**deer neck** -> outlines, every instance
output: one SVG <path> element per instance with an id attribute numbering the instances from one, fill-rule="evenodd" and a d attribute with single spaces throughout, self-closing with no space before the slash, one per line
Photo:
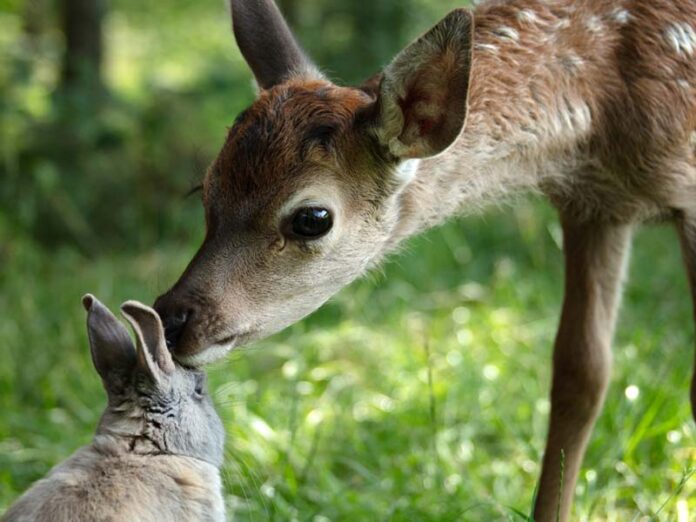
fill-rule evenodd
<path id="1" fill-rule="evenodd" d="M 597 125 L 594 120 L 602 94 L 594 87 L 613 70 L 610 63 L 616 44 L 616 28 L 624 23 L 625 17 L 615 3 L 587 2 L 584 11 L 577 10 L 572 2 L 558 2 L 552 7 L 540 2 L 519 0 L 513 9 L 509 4 L 495 3 L 477 8 L 468 115 L 461 137 L 446 151 L 435 157 L 420 161 L 415 174 L 400 196 L 400 216 L 390 245 L 395 245 L 408 236 L 433 226 L 453 215 L 475 212 L 490 203 L 498 204 L 510 196 L 557 183 L 588 161 L 587 147 L 593 130 Z M 581 33 L 592 37 L 578 38 Z"/>

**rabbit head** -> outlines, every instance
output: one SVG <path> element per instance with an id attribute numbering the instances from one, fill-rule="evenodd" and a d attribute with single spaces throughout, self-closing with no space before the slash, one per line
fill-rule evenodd
<path id="1" fill-rule="evenodd" d="M 121 306 L 121 312 L 134 330 L 136 340 L 135 345 L 123 324 L 96 298 L 88 294 L 82 300 L 87 313 L 87 328 L 93 364 L 101 378 L 108 397 L 108 405 L 102 417 L 96 436 L 105 436 L 127 442 L 127 448 L 135 453 L 176 455 L 193 457 L 218 466 L 222 464 L 224 448 L 224 428 L 206 388 L 206 374 L 200 370 L 181 366 L 174 362 L 166 346 L 163 327 L 159 317 L 153 309 L 135 301 L 128 301 Z"/>

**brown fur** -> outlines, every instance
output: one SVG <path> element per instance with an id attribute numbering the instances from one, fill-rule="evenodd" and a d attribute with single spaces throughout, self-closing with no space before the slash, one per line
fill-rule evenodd
<path id="1" fill-rule="evenodd" d="M 566 297 L 555 347 L 549 435 L 535 517 L 540 521 L 568 518 L 575 480 L 596 415 L 600 410 L 610 371 L 610 348 L 631 228 L 646 219 L 678 217 L 684 253 L 694 295 L 696 196 L 696 3 L 673 0 L 494 0 L 478 5 L 474 11 L 456 10 L 399 54 L 387 68 L 358 89 L 336 87 L 321 77 L 313 66 L 291 62 L 273 71 L 258 67 L 268 49 L 287 47 L 296 56 L 304 56 L 279 16 L 260 4 L 255 4 L 271 22 L 263 44 L 241 49 L 265 90 L 234 128 L 207 176 L 205 194 L 208 234 L 201 250 L 174 288 L 158 300 L 158 311 L 167 318 L 186 308 L 188 321 L 173 351 L 182 359 L 198 363 L 221 356 L 236 345 L 271 334 L 317 308 L 334 293 L 396 249 L 403 240 L 448 218 L 525 191 L 543 191 L 559 210 L 564 228 L 566 260 Z M 334 228 L 319 241 L 297 241 L 284 234 L 284 225 L 299 205 L 318 204 L 334 213 Z M 235 35 L 243 41 L 257 29 L 243 20 L 235 25 Z M 560 481 L 560 453 L 566 456 L 565 481 Z M 691 393 L 696 415 L 696 390 Z"/>
<path id="2" fill-rule="evenodd" d="M 250 196 L 258 199 L 261 192 L 286 194 L 295 189 L 300 173 L 308 168 L 308 163 L 325 163 L 327 155 L 346 154 L 346 147 L 352 147 L 346 141 L 355 136 L 346 133 L 352 129 L 357 111 L 371 103 L 370 97 L 360 90 L 338 87 L 324 80 L 305 81 L 291 80 L 261 93 L 255 103 L 238 117 L 237 121 L 230 131 L 222 150 L 206 178 L 205 201 L 216 201 L 223 197 L 222 203 L 234 203 Z M 214 187 L 215 195 L 208 194 Z"/>

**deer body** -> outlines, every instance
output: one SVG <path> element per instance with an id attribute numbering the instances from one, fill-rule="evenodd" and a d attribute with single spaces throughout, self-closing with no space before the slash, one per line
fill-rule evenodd
<path id="1" fill-rule="evenodd" d="M 525 190 L 544 191 L 561 210 L 583 219 L 633 223 L 662 215 L 696 200 L 696 174 L 694 163 L 696 140 L 696 46 L 691 54 L 666 37 L 674 20 L 696 20 L 696 5 L 642 1 L 625 2 L 589 1 L 547 2 L 519 0 L 503 3 L 481 4 L 475 14 L 474 55 L 469 92 L 469 107 L 465 130 L 456 142 L 441 155 L 421 161 L 414 182 L 405 189 L 403 211 L 394 242 L 433 225 L 451 215 L 469 212 Z"/>
<path id="2" fill-rule="evenodd" d="M 670 218 L 678 227 L 694 297 L 696 288 L 696 3 L 673 0 L 516 0 L 483 2 L 472 12 L 457 9 L 403 51 L 378 75 L 359 88 L 339 87 L 324 79 L 299 48 L 272 0 L 232 0 L 233 27 L 239 45 L 261 88 L 258 100 L 237 120 L 203 184 L 208 236 L 177 284 L 157 301 L 174 355 L 193 364 L 221 356 L 234 346 L 271 334 L 310 312 L 397 247 L 405 239 L 448 218 L 525 191 L 544 192 L 558 209 L 564 234 L 565 296 L 554 352 L 549 433 L 534 517 L 542 522 L 568 519 L 577 472 L 609 381 L 612 337 L 633 227 L 646 219 Z M 692 404 L 696 415 L 696 385 L 692 385 Z"/>

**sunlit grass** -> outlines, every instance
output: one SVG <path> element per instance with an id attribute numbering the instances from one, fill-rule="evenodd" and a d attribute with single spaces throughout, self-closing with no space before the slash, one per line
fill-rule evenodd
<path id="1" fill-rule="evenodd" d="M 516 208 L 454 223 L 416 240 L 378 272 L 351 286 L 310 318 L 271 339 L 235 354 L 210 370 L 213 391 L 229 435 L 224 473 L 228 512 L 239 520 L 522 520 L 532 504 L 546 430 L 551 347 L 561 299 L 562 278 L 559 228 L 547 206 L 525 203 Z M 69 249 L 46 251 L 16 233 L 9 221 L 54 203 L 56 219 L 81 218 L 89 239 L 99 239 L 99 229 L 65 203 L 75 186 L 88 192 L 90 204 L 104 205 L 98 194 L 123 198 L 123 193 L 95 190 L 131 174 L 133 197 L 149 190 L 147 204 L 163 213 L 195 214 L 177 199 L 182 179 L 202 174 L 190 165 L 191 150 L 200 148 L 201 163 L 209 162 L 234 117 L 251 100 L 251 76 L 234 45 L 224 4 L 176 0 L 160 3 L 114 1 L 106 21 L 105 79 L 119 108 L 104 116 L 113 135 L 133 145 L 120 153 L 99 151 L 80 171 L 79 184 L 65 185 L 76 172 L 60 172 L 44 158 L 27 171 L 17 165 L 23 146 L 37 139 L 26 115 L 41 121 L 50 115 L 52 93 L 58 81 L 62 40 L 54 27 L 33 53 L 23 43 L 21 10 L 0 13 L 0 47 L 9 51 L 0 58 L 0 79 L 7 83 L 1 150 L 11 189 L 16 180 L 36 180 L 17 192 L 23 204 L 16 215 L 0 214 L 0 512 L 35 480 L 91 438 L 105 399 L 89 358 L 79 297 L 90 290 L 114 308 L 128 297 L 150 302 L 176 278 L 195 251 L 196 238 L 183 245 L 172 242 L 187 227 L 161 228 L 168 238 L 135 253 L 158 230 L 130 208 L 114 215 L 114 206 L 98 210 L 114 223 L 129 220 L 127 242 L 132 251 L 86 256 Z M 613 381 L 578 482 L 575 513 L 577 520 L 696 520 L 696 435 L 687 400 L 694 342 L 690 305 L 675 236 L 667 227 L 654 227 L 639 234 L 616 343 Z M 355 52 L 348 17 L 329 3 L 303 4 L 300 37 L 310 54 L 335 64 L 321 63 L 334 78 L 359 76 L 358 71 L 340 66 L 341 58 L 369 59 Z M 385 64 L 402 45 L 453 7 L 446 0 L 413 0 L 409 5 L 407 27 L 399 37 L 385 26 L 370 50 Z"/>
<path id="2" fill-rule="evenodd" d="M 224 473 L 228 511 L 239 520 L 520 520 L 531 504 L 542 454 L 548 408 L 549 359 L 561 296 L 562 271 L 556 223 L 546 206 L 525 204 L 516 209 L 454 223 L 416 240 L 381 271 L 354 285 L 304 322 L 211 368 L 211 387 L 227 428 L 227 455 Z M 44 254 L 28 241 L 1 242 L 0 342 L 4 360 L 0 372 L 0 508 L 90 438 L 105 400 L 88 355 L 79 297 L 89 290 L 113 307 L 129 297 L 149 302 L 175 278 L 196 247 L 168 244 L 144 253 L 87 259 L 68 250 Z M 696 436 L 687 400 L 694 345 L 690 306 L 675 236 L 667 227 L 654 227 L 639 234 L 615 347 L 615 370 L 605 409 L 593 437 L 577 488 L 576 517 L 580 520 L 688 520 L 696 516 L 696 484 L 690 472 L 696 462 Z"/>

